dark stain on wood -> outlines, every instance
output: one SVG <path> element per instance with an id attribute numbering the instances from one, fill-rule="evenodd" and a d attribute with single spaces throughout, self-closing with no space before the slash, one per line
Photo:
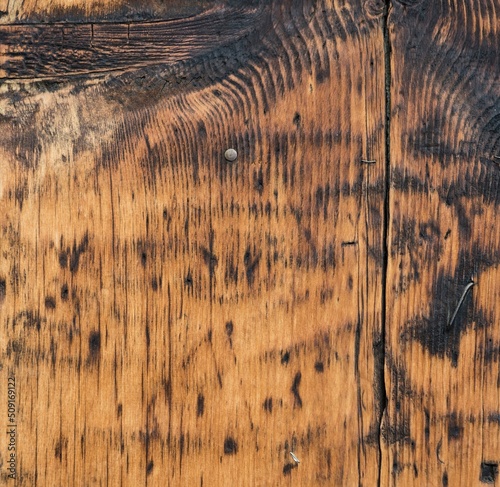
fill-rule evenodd
<path id="1" fill-rule="evenodd" d="M 499 425 L 500 425 L 500 412 L 493 412 L 495 413 L 490 413 L 488 416 L 488 422 L 491 423 L 495 423 Z"/>
<path id="2" fill-rule="evenodd" d="M 293 123 L 298 129 L 301 125 L 301 116 L 299 112 L 296 112 L 293 118 Z"/>
<path id="3" fill-rule="evenodd" d="M 0 304 L 2 304 L 5 299 L 6 295 L 7 287 L 5 278 L 0 278 Z"/>
<path id="4" fill-rule="evenodd" d="M 459 440 L 462 436 L 463 430 L 463 426 L 461 418 L 457 415 L 458 414 L 454 412 L 449 415 L 448 422 L 448 441 Z"/>
<path id="5" fill-rule="evenodd" d="M 407 419 L 400 422 L 399 420 L 391 424 L 390 423 L 384 424 L 381 430 L 381 435 L 383 439 L 387 444 L 391 445 L 399 443 L 411 443 L 410 428 L 409 422 Z"/>
<path id="6" fill-rule="evenodd" d="M 190 270 L 188 270 L 188 272 L 184 280 L 184 283 L 187 288 L 191 291 L 193 286 L 193 278 Z"/>
<path id="7" fill-rule="evenodd" d="M 291 387 L 291 391 L 294 397 L 294 407 L 301 408 L 302 408 L 302 401 L 301 397 L 299 393 L 299 388 L 301 381 L 301 376 L 302 378 L 301 371 L 297 372 L 294 378 L 293 383 Z"/>
<path id="8" fill-rule="evenodd" d="M 292 470 L 295 468 L 297 468 L 297 464 L 292 463 L 288 463 L 284 465 L 283 470 L 283 475 L 288 476 L 286 475 L 290 475 Z"/>
<path id="9" fill-rule="evenodd" d="M 69 266 L 70 271 L 73 273 L 77 272 L 78 270 L 80 259 L 81 254 L 87 250 L 89 241 L 88 233 L 85 234 L 80 243 L 76 246 L 76 241 L 74 242 L 70 257 Z"/>
<path id="10" fill-rule="evenodd" d="M 498 463 L 494 462 L 482 462 L 480 466 L 480 475 L 479 479 L 482 483 L 495 484 L 498 472 Z"/>
<path id="11" fill-rule="evenodd" d="M 234 328 L 233 322 L 232 321 L 228 321 L 225 326 L 226 334 L 228 338 L 231 349 L 233 345 L 232 342 L 232 336 Z"/>
<path id="12" fill-rule="evenodd" d="M 254 183 L 254 188 L 261 196 L 264 190 L 264 181 L 263 174 L 261 166 L 258 170 L 259 171 L 254 171 L 253 175 Z"/>
<path id="13" fill-rule="evenodd" d="M 61 462 L 62 460 L 62 446 L 60 442 L 58 442 L 55 447 L 54 452 L 55 457 Z"/>
<path id="14" fill-rule="evenodd" d="M 281 351 L 281 363 L 282 365 L 286 365 L 289 363 L 290 359 L 290 352 L 288 351 Z"/>
<path id="15" fill-rule="evenodd" d="M 150 474 L 152 474 L 154 468 L 154 464 L 153 460 L 150 460 L 147 465 L 146 469 L 146 473 L 149 477 Z"/>
<path id="16" fill-rule="evenodd" d="M 146 346 L 149 351 L 149 349 L 151 344 L 150 333 L 150 329 L 149 324 L 146 324 L 145 329 Z"/>
<path id="17" fill-rule="evenodd" d="M 321 361 L 316 361 L 314 365 L 315 370 L 319 373 L 323 373 L 324 371 L 324 363 Z"/>
<path id="18" fill-rule="evenodd" d="M 50 342 L 50 352 L 51 364 L 53 368 L 54 370 L 56 365 L 57 348 L 56 343 L 54 337 L 51 337 Z"/>
<path id="19" fill-rule="evenodd" d="M 264 410 L 270 413 L 272 413 L 273 406 L 273 402 L 272 397 L 267 397 L 269 398 L 266 398 L 263 404 L 263 406 Z"/>
<path id="20" fill-rule="evenodd" d="M 391 474 L 394 476 L 396 476 L 400 474 L 404 470 L 404 466 L 399 462 L 397 458 L 397 454 L 395 454 L 393 460 Z"/>
<path id="21" fill-rule="evenodd" d="M 448 474 L 446 471 L 443 473 L 442 480 L 442 486 L 444 487 L 448 487 Z"/>
<path id="22" fill-rule="evenodd" d="M 16 201 L 21 211 L 23 208 L 23 204 L 26 198 L 28 197 L 29 193 L 26 183 L 21 186 L 18 186 L 15 188 L 14 195 Z"/>
<path id="23" fill-rule="evenodd" d="M 236 454 L 238 449 L 237 444 L 234 438 L 227 436 L 224 442 L 224 454 L 227 455 L 232 455 Z"/>
<path id="24" fill-rule="evenodd" d="M 249 286 L 252 286 L 254 282 L 256 277 L 255 272 L 257 269 L 261 258 L 261 254 L 260 252 L 253 256 L 249 246 L 245 251 L 244 258 L 244 264 L 246 272 L 246 276 L 247 280 Z"/>
<path id="25" fill-rule="evenodd" d="M 45 296 L 45 306 L 47 309 L 54 310 L 56 307 L 56 303 L 55 298 L 51 296 L 47 296 L 46 298 Z"/>
<path id="26" fill-rule="evenodd" d="M 101 345 L 101 335 L 99 331 L 91 331 L 88 341 L 89 349 L 88 363 L 93 363 L 97 362 L 99 358 Z"/>
<path id="27" fill-rule="evenodd" d="M 59 254 L 59 261 L 60 267 L 64 269 L 67 267 L 68 263 L 68 257 L 69 249 L 68 247 L 67 251 L 61 251 Z"/>
<path id="28" fill-rule="evenodd" d="M 486 344 L 481 344 L 479 348 L 479 353 L 478 355 L 483 357 L 485 364 L 489 364 L 497 362 L 500 358 L 500 343 L 495 343 L 492 338 L 488 338 Z"/>
<path id="29" fill-rule="evenodd" d="M 450 277 L 441 272 L 433 288 L 433 292 L 430 311 L 429 315 L 417 317 L 410 322 L 407 331 L 401 337 L 404 341 L 410 338 L 414 338 L 433 355 L 441 357 L 447 356 L 455 367 L 457 365 L 460 352 L 460 340 L 464 331 L 475 323 L 478 328 L 488 327 L 490 323 L 481 309 L 472 310 L 473 295 L 470 291 L 463 301 L 453 323 L 449 326 L 450 320 L 459 302 L 464 288 L 469 281 L 475 267 L 479 271 L 479 264 L 477 260 L 473 265 L 464 266 L 469 272 L 463 272 L 464 265 L 455 274 L 470 276 L 463 280 L 458 277 Z M 464 262 L 463 258 L 460 262 Z"/>
<path id="30" fill-rule="evenodd" d="M 151 251 L 149 244 L 147 242 L 139 241 L 137 244 L 137 248 L 139 256 L 140 261 L 143 268 L 146 267 L 147 262 L 148 258 L 148 250 Z"/>
<path id="31" fill-rule="evenodd" d="M 402 168 L 394 167 L 391 172 L 391 184 L 394 189 L 401 192 L 406 193 L 418 193 L 420 194 L 427 193 L 429 189 L 429 182 L 407 172 L 402 170 Z"/>
<path id="32" fill-rule="evenodd" d="M 234 264 L 233 256 L 232 255 L 228 255 L 228 256 L 226 260 L 225 279 L 226 286 L 232 283 L 236 285 L 238 284 L 238 266 Z"/>
<path id="33" fill-rule="evenodd" d="M 214 277 L 215 269 L 218 264 L 218 259 L 216 255 L 210 250 L 205 247 L 201 247 L 201 250 L 204 261 L 207 266 L 209 270 L 210 276 Z"/>
<path id="34" fill-rule="evenodd" d="M 205 407 L 205 399 L 203 394 L 199 393 L 197 399 L 197 417 L 199 417 L 203 416 Z"/>
<path id="35" fill-rule="evenodd" d="M 63 301 L 67 301 L 69 296 L 69 292 L 68 285 L 66 284 L 61 285 L 60 296 Z"/>
<path id="36" fill-rule="evenodd" d="M 6 347 L 6 354 L 9 359 L 13 359 L 17 366 L 19 364 L 25 352 L 25 346 L 23 340 L 9 340 Z"/>
<path id="37" fill-rule="evenodd" d="M 428 410 L 424 408 L 425 421 L 424 432 L 424 436 L 426 444 L 429 442 L 430 436 L 430 415 Z"/>

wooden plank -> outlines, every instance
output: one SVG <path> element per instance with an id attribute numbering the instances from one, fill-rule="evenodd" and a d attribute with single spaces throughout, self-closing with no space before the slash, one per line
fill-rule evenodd
<path id="1" fill-rule="evenodd" d="M 138 21 L 142 20 L 186 18 L 212 8 L 219 6 L 223 3 L 216 0 L 103 0 L 95 1 L 71 0 L 0 0 L 0 23 L 7 24 L 20 24 L 58 22 L 82 22 L 89 21 L 96 22 L 125 21 Z M 250 2 L 239 1 L 240 6 Z M 230 4 L 234 5 L 238 2 L 232 1 Z"/>
<path id="2" fill-rule="evenodd" d="M 425 1 L 394 2 L 390 20 L 392 52 L 391 125 L 391 213 L 388 303 L 386 380 L 390 399 L 384 425 L 387 439 L 383 465 L 383 485 L 481 485 L 498 483 L 500 409 L 499 328 L 500 231 L 496 221 L 500 202 L 500 103 L 500 53 L 498 45 L 498 9 L 493 2 L 437 2 Z M 454 313 L 471 278 L 475 283 L 465 297 L 453 321 Z"/>
<path id="3" fill-rule="evenodd" d="M 250 41 L 270 28 L 268 8 L 224 8 L 222 6 L 185 19 L 153 22 L 93 23 L 66 24 L 66 23 L 5 26 L 0 27 L 0 78 L 13 79 L 23 78 L 38 79 L 100 74 L 118 70 L 133 69 L 146 66 L 154 66 L 160 63 L 173 64 L 206 54 L 244 38 Z"/>
<path id="4" fill-rule="evenodd" d="M 21 62 L 9 72 L 1 96 L 0 144 L 2 171 L 0 198 L 0 335 L 2 344 L 0 390 L 4 395 L 9 375 L 15 378 L 18 485 L 324 485 L 376 485 L 379 479 L 379 431 L 383 402 L 382 278 L 385 169 L 383 10 L 357 0 L 309 2 L 281 0 L 241 10 L 248 22 L 226 15 L 220 27 L 226 44 L 214 43 L 197 50 L 196 42 L 210 26 L 177 41 L 185 54 L 176 60 L 154 25 L 140 27 L 155 57 L 152 66 L 142 67 L 134 59 L 131 68 L 95 80 L 89 72 L 77 78 L 68 76 L 84 62 L 70 47 L 86 26 L 74 27 L 75 39 L 65 37 L 58 48 L 35 39 L 53 38 L 54 26 L 16 26 L 17 32 L 37 32 L 38 37 L 17 43 L 2 37 L 2 48 L 34 60 L 58 52 L 51 66 L 25 71 Z M 109 60 L 126 66 L 133 49 L 122 45 Z M 56 80 L 18 80 L 22 76 L 60 73 L 63 63 L 65 75 Z M 100 26 L 112 48 L 120 43 L 108 26 Z M 254 35 L 232 36 L 244 25 L 258 28 Z M 236 162 L 225 161 L 224 152 L 231 147 L 239 152 Z M 264 9 L 267 21 L 254 23 L 253 14 Z M 3 456 L 6 437 L 0 439 Z"/>

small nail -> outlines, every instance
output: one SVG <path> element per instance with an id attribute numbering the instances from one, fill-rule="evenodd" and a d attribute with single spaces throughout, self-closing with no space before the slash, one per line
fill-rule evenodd
<path id="1" fill-rule="evenodd" d="M 293 452 L 290 452 L 290 454 L 295 462 L 298 464 L 300 463 L 300 460 L 297 458 Z"/>
<path id="2" fill-rule="evenodd" d="M 361 163 L 368 164 L 375 164 L 376 162 L 376 160 L 361 159 Z"/>
<path id="3" fill-rule="evenodd" d="M 469 291 L 474 285 L 474 281 L 471 277 L 471 281 L 465 287 L 461 297 L 455 310 L 451 319 L 448 324 L 447 329 L 450 330 L 460 309 L 463 303 L 463 302 Z"/>
<path id="4" fill-rule="evenodd" d="M 235 149 L 231 148 L 226 150 L 224 156 L 226 160 L 230 162 L 234 162 L 237 158 L 237 152 Z"/>

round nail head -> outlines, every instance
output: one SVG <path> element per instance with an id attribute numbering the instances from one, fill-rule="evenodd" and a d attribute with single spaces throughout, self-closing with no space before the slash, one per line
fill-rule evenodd
<path id="1" fill-rule="evenodd" d="M 224 155 L 226 160 L 230 162 L 234 162 L 237 158 L 237 152 L 235 149 L 229 148 L 231 149 L 226 150 Z"/>

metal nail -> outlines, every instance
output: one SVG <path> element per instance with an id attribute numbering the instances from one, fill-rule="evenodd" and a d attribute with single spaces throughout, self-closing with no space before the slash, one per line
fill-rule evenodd
<path id="1" fill-rule="evenodd" d="M 376 162 L 376 160 L 361 159 L 361 163 L 370 164 L 375 164 Z"/>
<path id="2" fill-rule="evenodd" d="M 474 282 L 471 278 L 471 282 L 467 284 L 464 290 L 456 308 L 453 314 L 451 319 L 448 324 L 447 328 L 450 329 L 452 326 L 459 310 L 460 309 L 467 294 L 474 284 Z"/>
<path id="3" fill-rule="evenodd" d="M 298 464 L 300 463 L 300 460 L 297 458 L 293 452 L 290 452 L 290 454 L 295 462 Z"/>
<path id="4" fill-rule="evenodd" d="M 226 160 L 230 162 L 234 162 L 237 158 L 237 152 L 235 149 L 231 148 L 226 150 L 224 156 Z"/>

